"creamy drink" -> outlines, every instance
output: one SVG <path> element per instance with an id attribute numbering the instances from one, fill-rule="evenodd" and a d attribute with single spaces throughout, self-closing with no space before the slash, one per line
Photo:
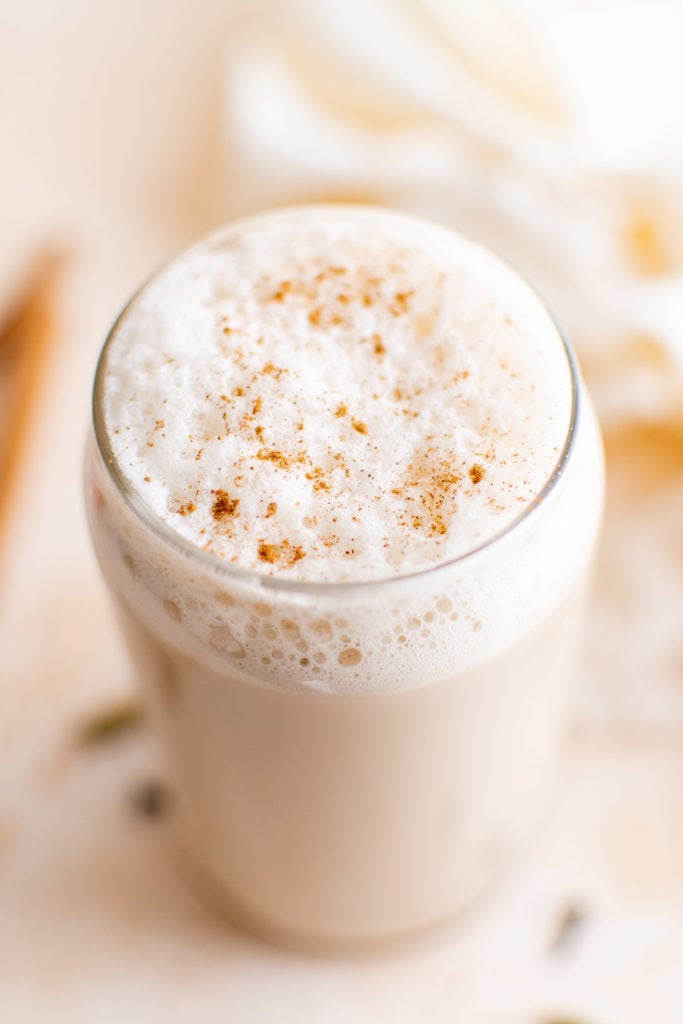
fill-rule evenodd
<path id="1" fill-rule="evenodd" d="M 348 207 L 310 207 L 278 211 L 231 225 L 176 259 L 137 295 L 114 327 L 102 355 L 95 384 L 94 437 L 88 452 L 88 507 L 96 550 L 115 596 L 176 786 L 185 848 L 218 899 L 234 914 L 269 934 L 327 941 L 368 941 L 405 933 L 446 917 L 480 890 L 523 841 L 549 792 L 566 722 L 583 599 L 602 503 L 602 461 L 598 430 L 569 352 L 538 296 L 494 256 L 439 226 L 387 211 Z"/>

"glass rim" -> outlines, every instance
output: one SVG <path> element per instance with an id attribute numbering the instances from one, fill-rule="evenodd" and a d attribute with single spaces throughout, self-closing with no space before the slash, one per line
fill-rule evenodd
<path id="1" fill-rule="evenodd" d="M 579 416 L 580 394 L 580 378 L 577 361 L 570 343 L 556 316 L 537 288 L 507 260 L 486 247 L 491 254 L 525 282 L 546 311 L 564 351 L 570 378 L 571 397 L 570 414 L 564 444 L 543 486 L 512 520 L 480 543 L 455 556 L 424 567 L 375 578 L 355 580 L 297 580 L 271 575 L 227 562 L 218 554 L 205 550 L 178 533 L 147 504 L 142 495 L 127 478 L 116 458 L 106 425 L 103 404 L 103 392 L 109 352 L 119 327 L 139 297 L 180 255 L 197 247 L 217 242 L 223 235 L 250 221 L 277 213 L 341 207 L 370 213 L 376 208 L 352 204 L 316 204 L 312 203 L 277 208 L 234 220 L 180 251 L 155 270 L 132 295 L 118 314 L 107 334 L 96 364 L 92 394 L 92 421 L 97 449 L 110 479 L 120 497 L 138 520 L 178 555 L 200 566 L 212 575 L 232 583 L 297 595 L 322 597 L 363 595 L 377 589 L 386 590 L 447 572 L 472 561 L 477 556 L 493 548 L 523 525 L 545 502 L 563 476 L 575 445 Z M 386 207 L 386 212 L 399 214 L 447 231 L 453 230 L 445 225 Z"/>

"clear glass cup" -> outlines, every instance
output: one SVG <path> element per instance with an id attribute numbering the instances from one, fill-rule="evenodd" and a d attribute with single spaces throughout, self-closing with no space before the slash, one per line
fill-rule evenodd
<path id="1" fill-rule="evenodd" d="M 551 795 L 561 757 L 580 649 L 581 622 L 602 506 L 603 464 L 599 430 L 569 345 L 557 331 L 557 342 L 566 352 L 573 409 L 564 447 L 544 488 L 511 525 L 472 552 L 426 570 L 363 583 L 297 583 L 240 569 L 189 543 L 162 521 L 129 486 L 116 460 L 102 414 L 102 390 L 110 343 L 126 314 L 125 309 L 104 346 L 95 378 L 92 429 L 86 456 L 86 499 L 92 537 L 103 572 L 114 598 L 152 719 L 161 736 L 176 797 L 182 848 L 211 897 L 237 921 L 274 939 L 330 945 L 373 942 L 413 932 L 449 917 L 479 893 L 523 844 Z M 364 677 L 369 692 L 340 692 L 334 685 L 341 669 Z"/>

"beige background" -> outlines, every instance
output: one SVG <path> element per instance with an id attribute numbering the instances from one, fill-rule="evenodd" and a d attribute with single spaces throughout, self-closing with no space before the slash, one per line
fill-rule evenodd
<path id="1" fill-rule="evenodd" d="M 208 1021 L 445 1022 L 539 1024 L 565 1015 L 590 1024 L 678 1024 L 683 1016 L 683 507 L 683 442 L 671 409 L 656 396 L 644 416 L 618 397 L 616 416 L 609 381 L 625 377 L 623 350 L 595 347 L 589 330 L 577 339 L 609 431 L 610 495 L 586 669 L 567 778 L 544 830 L 501 888 L 452 930 L 417 948 L 373 961 L 318 961 L 270 950 L 232 931 L 196 900 L 167 856 L 166 824 L 136 817 L 129 797 L 137 783 L 161 772 L 152 740 L 144 731 L 97 748 L 81 749 L 73 740 L 83 719 L 129 692 L 132 681 L 87 539 L 80 494 L 80 462 L 94 361 L 108 326 L 131 291 L 150 270 L 183 244 L 236 209 L 305 194 L 359 193 L 360 171 L 327 178 L 280 174 L 266 120 L 257 146 L 235 131 L 245 108 L 233 98 L 227 54 L 249 55 L 249 40 L 270 39 L 270 19 L 244 37 L 236 6 L 217 2 L 72 3 L 0 3 L 0 299 L 9 298 L 32 256 L 48 244 L 63 244 L 72 254 L 62 297 L 62 320 L 0 564 L 0 1016 L 9 1022 Z M 550 949 L 559 917 L 573 903 L 588 915 L 573 944 L 554 954 Z M 409 196 L 375 176 L 365 191 L 415 206 Z M 364 138 L 385 124 L 395 98 L 388 90 Z M 358 118 L 357 103 L 342 111 L 324 108 L 331 125 Z M 648 355 L 630 349 L 638 383 L 648 371 Z M 295 120 L 288 140 L 299 153 Z"/>

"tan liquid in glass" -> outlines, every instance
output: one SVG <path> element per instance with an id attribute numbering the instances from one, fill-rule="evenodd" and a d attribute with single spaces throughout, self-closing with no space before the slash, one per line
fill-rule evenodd
<path id="1" fill-rule="evenodd" d="M 177 791 L 185 848 L 222 907 L 268 935 L 333 943 L 372 941 L 410 932 L 447 917 L 480 891 L 524 840 L 551 790 L 575 675 L 581 612 L 602 501 L 602 453 L 595 421 L 557 329 L 528 287 L 492 257 L 442 229 L 385 211 L 314 208 L 280 212 L 233 227 L 177 261 L 136 298 L 112 333 L 95 384 L 96 439 L 88 455 L 90 521 L 98 556 L 117 600 L 144 688 L 162 736 Z"/>

